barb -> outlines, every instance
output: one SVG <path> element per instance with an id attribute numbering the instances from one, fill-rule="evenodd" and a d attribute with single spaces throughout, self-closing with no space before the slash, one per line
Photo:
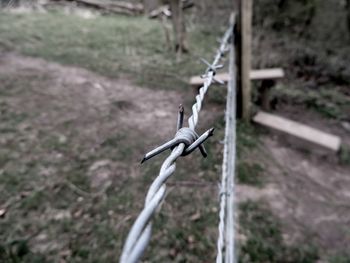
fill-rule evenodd
<path id="1" fill-rule="evenodd" d="M 180 105 L 177 123 L 177 131 L 174 138 L 151 151 L 147 153 L 144 157 L 141 162 L 142 163 L 151 158 L 159 154 L 168 149 L 172 149 L 181 143 L 185 144 L 185 149 L 182 154 L 182 156 L 188 155 L 192 152 L 197 148 L 199 148 L 204 158 L 207 157 L 206 151 L 203 145 L 202 145 L 209 137 L 213 135 L 214 128 L 210 129 L 200 136 L 193 130 L 189 128 L 183 126 L 183 120 L 184 110 L 182 106 Z"/>
<path id="2" fill-rule="evenodd" d="M 147 194 L 144 208 L 136 220 L 129 233 L 124 246 L 120 260 L 120 263 L 133 263 L 138 262 L 150 240 L 152 224 L 152 217 L 160 206 L 161 202 L 165 196 L 166 188 L 165 184 L 168 178 L 175 172 L 176 166 L 175 162 L 180 156 L 188 154 L 198 147 L 205 156 L 205 151 L 203 147 L 201 147 L 203 142 L 213 133 L 213 129 L 210 129 L 199 138 L 197 134 L 195 141 L 188 145 L 184 142 L 178 140 L 175 144 L 173 140 L 166 143 L 147 154 L 144 158 L 144 161 L 160 153 L 167 149 L 174 147 L 169 157 L 163 163 L 158 176 L 154 181 L 149 189 Z M 192 115 L 189 117 L 188 122 L 189 128 L 182 128 L 183 114 L 181 118 L 181 111 L 180 109 L 178 124 L 178 133 L 182 130 L 187 129 L 185 133 L 188 134 L 196 135 L 195 130 L 198 123 L 199 113 L 201 110 L 204 97 L 210 85 L 213 83 L 216 70 L 219 66 L 219 62 L 221 58 L 227 50 L 226 47 L 232 32 L 231 25 L 225 33 L 221 41 L 221 44 L 212 64 L 207 65 L 204 84 L 199 90 L 199 93 L 196 97 L 196 102 L 192 108 Z M 181 138 L 180 135 L 174 138 L 175 140 Z"/>
<path id="3" fill-rule="evenodd" d="M 236 150 L 235 146 L 236 142 L 236 77 L 235 52 L 232 44 L 230 47 L 230 60 L 229 69 L 230 79 L 228 83 L 227 100 L 226 105 L 225 120 L 226 124 L 225 129 L 224 152 L 222 171 L 222 178 L 220 190 L 221 193 L 219 198 L 220 202 L 219 222 L 218 231 L 219 229 L 219 234 L 217 242 L 217 252 L 216 263 L 232 263 L 236 262 L 235 247 L 234 236 L 235 238 L 234 211 L 234 184 L 235 168 Z M 234 21 L 234 16 L 231 17 L 232 30 L 233 29 Z M 232 41 L 234 36 L 232 34 Z"/>

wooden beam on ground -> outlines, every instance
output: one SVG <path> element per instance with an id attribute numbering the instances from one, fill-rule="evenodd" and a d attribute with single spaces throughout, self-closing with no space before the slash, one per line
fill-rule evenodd
<path id="1" fill-rule="evenodd" d="M 126 1 L 120 1 L 102 0 L 104 1 L 98 0 L 66 0 L 71 2 L 75 2 L 82 5 L 100 10 L 108 13 L 112 13 L 130 15 L 141 15 L 144 11 L 144 6 L 141 4 L 133 4 Z M 52 1 L 56 1 L 58 0 L 54 0 Z"/>
<path id="2" fill-rule="evenodd" d="M 341 141 L 340 137 L 327 133 L 297 122 L 278 116 L 268 113 L 260 111 L 253 117 L 253 121 L 256 123 L 271 129 L 276 130 L 300 139 L 302 140 L 332 151 L 336 152 L 340 151 Z"/>
<path id="3" fill-rule="evenodd" d="M 279 68 L 271 68 L 271 69 L 251 70 L 250 75 L 250 79 L 253 80 L 261 80 L 270 79 L 270 80 L 282 78 L 284 77 L 284 73 L 283 69 Z M 193 86 L 200 86 L 204 84 L 204 79 L 203 79 L 199 76 L 195 76 L 190 79 L 190 84 Z M 227 73 L 220 73 L 216 75 L 217 79 L 222 81 L 224 82 L 228 82 L 229 80 L 229 74 Z"/>

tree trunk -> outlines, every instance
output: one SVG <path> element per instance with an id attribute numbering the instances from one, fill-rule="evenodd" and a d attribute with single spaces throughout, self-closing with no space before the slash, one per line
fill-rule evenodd
<path id="1" fill-rule="evenodd" d="M 182 53 L 184 53 L 188 52 L 185 23 L 182 6 L 182 1 L 178 0 L 170 0 L 170 7 L 172 14 L 172 20 L 174 32 L 175 50 L 178 55 L 178 59 L 180 57 Z"/>

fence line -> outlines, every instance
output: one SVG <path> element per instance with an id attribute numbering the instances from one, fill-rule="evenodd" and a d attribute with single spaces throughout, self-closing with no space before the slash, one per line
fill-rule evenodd
<path id="1" fill-rule="evenodd" d="M 225 133 L 224 146 L 222 170 L 222 176 L 220 188 L 220 201 L 219 224 L 218 228 L 219 230 L 219 234 L 217 242 L 217 253 L 216 262 L 220 263 L 224 262 L 228 263 L 232 263 L 236 262 L 235 247 L 235 234 L 234 227 L 235 229 L 234 198 L 234 181 L 235 171 L 236 149 L 236 65 L 235 50 L 233 45 L 235 36 L 232 32 L 230 51 L 229 71 L 230 79 L 227 85 L 227 96 L 225 116 Z M 234 29 L 235 21 L 235 16 L 232 15 L 231 20 L 232 30 Z"/>
<path id="2" fill-rule="evenodd" d="M 206 156 L 205 148 L 202 144 L 206 139 L 212 135 L 213 129 L 209 130 L 201 136 L 198 136 L 195 131 L 197 125 L 205 94 L 210 86 L 215 81 L 219 81 L 215 79 L 215 74 L 217 69 L 222 67 L 219 63 L 221 58 L 227 50 L 227 45 L 233 31 L 230 24 L 223 37 L 219 48 L 212 64 L 203 60 L 208 66 L 203 77 L 205 79 L 204 84 L 199 90 L 199 93 L 196 97 L 196 102 L 192 107 L 192 114 L 188 120 L 189 127 L 182 127 L 183 117 L 183 111 L 180 109 L 177 128 L 178 128 L 175 138 L 145 155 L 143 162 L 152 157 L 169 148 L 173 149 L 170 155 L 166 158 L 161 167 L 159 174 L 153 182 L 150 187 L 147 194 L 144 207 L 134 223 L 126 239 L 120 259 L 120 263 L 135 263 L 141 258 L 150 240 L 152 227 L 152 217 L 160 206 L 166 191 L 166 180 L 175 172 L 176 166 L 176 161 L 180 156 L 188 154 L 198 147 L 202 154 Z"/>
<path id="3" fill-rule="evenodd" d="M 224 262 L 231 263 L 236 262 L 237 256 L 235 252 L 235 213 L 234 215 L 235 207 L 235 187 L 235 181 L 236 149 L 236 97 L 236 63 L 235 50 L 232 44 L 230 54 L 231 52 L 230 61 L 230 74 L 231 78 L 228 84 L 228 97 L 226 115 L 227 113 L 226 127 L 228 127 L 226 131 L 228 139 L 227 140 L 227 149 L 228 147 L 227 156 L 228 154 L 227 171 L 228 176 L 227 191 L 228 196 L 227 203 L 227 217 L 226 224 L 227 222 L 226 231 L 227 238 L 226 241 L 226 261 Z"/>

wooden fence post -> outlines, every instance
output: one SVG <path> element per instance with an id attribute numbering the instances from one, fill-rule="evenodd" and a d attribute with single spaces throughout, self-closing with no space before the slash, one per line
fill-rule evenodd
<path id="1" fill-rule="evenodd" d="M 249 121 L 251 116 L 251 82 L 250 78 L 251 64 L 251 52 L 252 30 L 252 0 L 234 0 L 234 9 L 238 12 L 236 29 L 235 33 L 235 37 L 237 67 L 237 108 L 237 113 L 238 117 L 242 118 L 247 121 Z"/>
<path id="2" fill-rule="evenodd" d="M 241 0 L 241 17 L 242 21 L 241 26 L 242 37 L 241 38 L 242 44 L 241 57 L 242 55 L 241 62 L 241 67 L 242 67 L 241 71 L 242 105 L 242 115 L 243 119 L 249 121 L 251 116 L 251 82 L 250 78 L 251 64 L 251 50 L 252 28 L 252 0 Z"/>

